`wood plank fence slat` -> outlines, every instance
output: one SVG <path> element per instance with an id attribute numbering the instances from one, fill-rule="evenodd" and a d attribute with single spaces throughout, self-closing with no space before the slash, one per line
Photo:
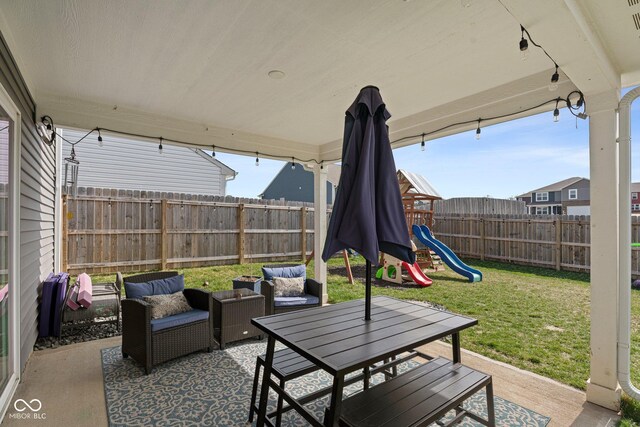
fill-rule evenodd
<path id="1" fill-rule="evenodd" d="M 248 262 L 297 260 L 305 258 L 312 250 L 314 230 L 307 229 L 307 224 L 313 224 L 314 207 L 307 203 L 190 195 L 182 194 L 104 189 L 79 188 L 76 196 L 66 196 L 69 216 L 63 212 L 63 260 L 66 270 L 73 274 L 85 271 L 89 273 L 109 273 L 119 270 L 128 271 L 190 267 Z"/>

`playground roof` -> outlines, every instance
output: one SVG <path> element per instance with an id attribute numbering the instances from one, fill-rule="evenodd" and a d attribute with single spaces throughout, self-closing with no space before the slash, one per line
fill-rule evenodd
<path id="1" fill-rule="evenodd" d="M 399 169 L 397 173 L 400 189 L 403 196 L 407 194 L 419 196 L 428 196 L 425 198 L 438 199 L 442 199 L 442 198 L 432 185 L 428 181 L 425 177 L 419 174 L 400 169 Z"/>

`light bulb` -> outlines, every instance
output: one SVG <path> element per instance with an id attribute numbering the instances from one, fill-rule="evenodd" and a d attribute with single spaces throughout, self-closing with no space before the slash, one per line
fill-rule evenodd
<path id="1" fill-rule="evenodd" d="M 559 120 L 559 109 L 557 108 L 555 108 L 553 114 L 554 118 L 553 119 L 554 122 L 558 122 Z"/>
<path id="2" fill-rule="evenodd" d="M 522 61 L 526 61 L 528 59 L 529 55 L 529 51 L 528 50 L 524 50 L 522 51 L 521 52 L 521 59 Z"/>
<path id="3" fill-rule="evenodd" d="M 259 159 L 260 158 L 256 157 L 255 166 L 259 166 Z"/>
<path id="4" fill-rule="evenodd" d="M 425 143 L 423 140 L 421 143 L 421 151 L 425 151 Z"/>
<path id="5" fill-rule="evenodd" d="M 479 140 L 481 135 L 481 130 L 479 126 L 476 131 L 475 139 L 478 140 Z"/>
<path id="6" fill-rule="evenodd" d="M 296 166 L 294 162 L 292 160 L 291 165 L 291 169 L 294 170 L 296 169 Z"/>
<path id="7" fill-rule="evenodd" d="M 163 147 L 161 142 L 158 147 L 158 152 L 159 154 L 163 154 Z"/>
<path id="8" fill-rule="evenodd" d="M 99 147 L 103 147 L 104 145 L 103 138 L 100 136 L 98 136 L 98 145 Z"/>
<path id="9" fill-rule="evenodd" d="M 213 145 L 212 148 L 212 157 L 215 157 L 216 156 L 215 149 L 215 145 Z"/>

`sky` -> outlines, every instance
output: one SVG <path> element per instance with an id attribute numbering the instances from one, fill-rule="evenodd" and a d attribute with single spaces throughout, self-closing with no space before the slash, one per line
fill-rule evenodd
<path id="1" fill-rule="evenodd" d="M 475 140 L 475 130 L 426 142 L 425 152 L 420 150 L 420 143 L 393 151 L 396 167 L 424 175 L 443 198 L 462 197 L 481 197 L 510 198 L 570 177 L 589 177 L 589 147 L 588 120 L 577 120 L 566 108 L 560 110 L 560 122 L 553 122 L 552 112 L 544 113 L 488 127 L 483 127 L 480 140 Z M 227 195 L 246 197 L 258 197 L 286 162 L 262 159 L 256 168 L 254 157 L 218 153 L 216 158 L 238 172 L 238 176 L 227 184 Z M 640 99 L 634 103 L 632 110 L 632 180 L 640 182 Z"/>

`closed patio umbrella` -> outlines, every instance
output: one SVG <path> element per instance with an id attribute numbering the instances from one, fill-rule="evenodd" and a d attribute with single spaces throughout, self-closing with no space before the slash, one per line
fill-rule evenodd
<path id="1" fill-rule="evenodd" d="M 362 89 L 346 113 L 343 143 L 341 175 L 322 256 L 325 261 L 338 251 L 352 247 L 366 259 L 366 278 L 365 319 L 370 321 L 371 289 L 371 263 L 377 263 L 379 250 L 412 264 L 416 261 L 407 227 L 386 121 L 391 117 L 377 87 L 367 86 Z"/>

